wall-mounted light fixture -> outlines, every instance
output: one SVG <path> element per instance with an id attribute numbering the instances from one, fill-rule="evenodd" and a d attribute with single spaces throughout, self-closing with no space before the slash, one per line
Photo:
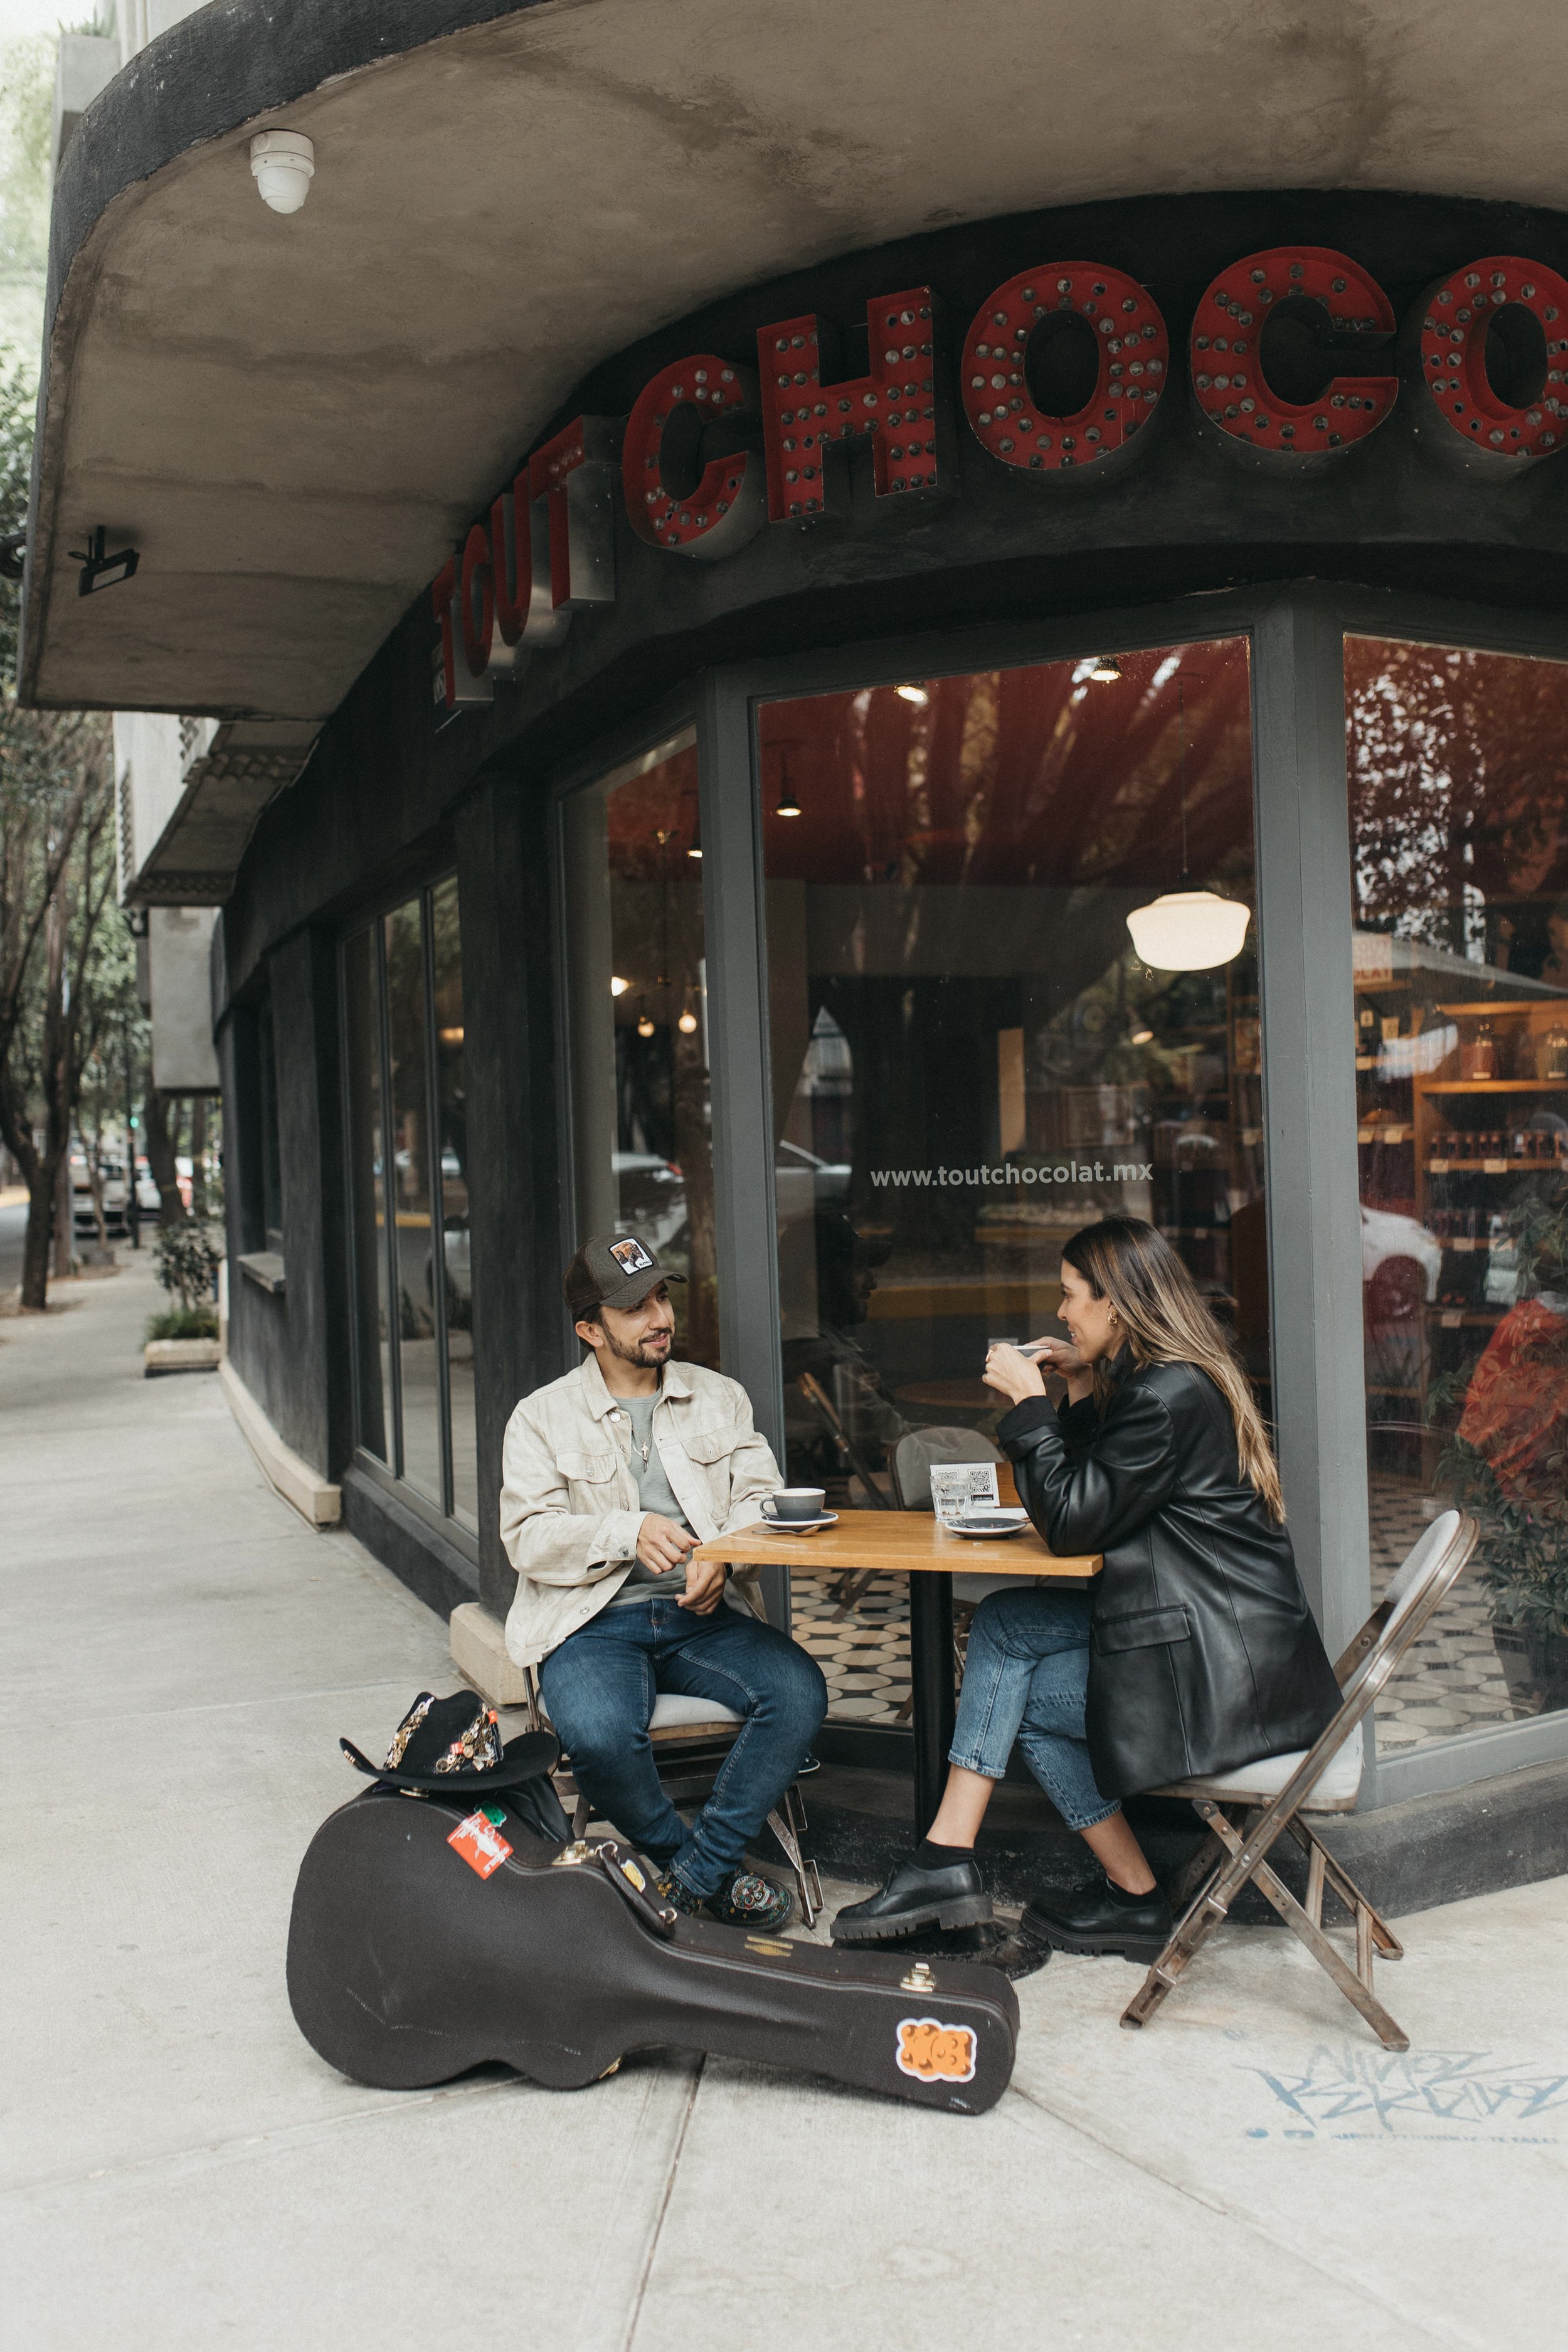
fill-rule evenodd
<path id="1" fill-rule="evenodd" d="M 626 978 L 613 974 L 610 981 L 610 992 L 613 997 L 618 997 L 626 992 L 630 983 Z"/>
<path id="2" fill-rule="evenodd" d="M 264 202 L 273 211 L 285 215 L 298 212 L 305 203 L 315 170 L 313 142 L 304 135 L 279 130 L 262 131 L 252 138 L 249 147 L 250 169 Z"/>
<path id="3" fill-rule="evenodd" d="M 139 551 L 131 546 L 110 553 L 106 552 L 106 528 L 100 524 L 90 536 L 88 551 L 69 551 L 70 557 L 83 566 L 79 577 L 79 595 L 87 596 L 100 590 L 130 579 L 136 573 L 140 559 Z"/>

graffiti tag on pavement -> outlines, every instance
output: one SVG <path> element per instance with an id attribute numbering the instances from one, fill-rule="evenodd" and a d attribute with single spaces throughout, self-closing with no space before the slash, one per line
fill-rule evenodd
<path id="1" fill-rule="evenodd" d="M 1249 2128 L 1248 2137 L 1306 2139 L 1402 2137 L 1556 2143 L 1568 2116 L 1568 2069 L 1500 2059 L 1486 2051 L 1386 2053 L 1351 2044 L 1316 2046 L 1300 2069 L 1249 2067 L 1277 2102 L 1272 2125 Z"/>

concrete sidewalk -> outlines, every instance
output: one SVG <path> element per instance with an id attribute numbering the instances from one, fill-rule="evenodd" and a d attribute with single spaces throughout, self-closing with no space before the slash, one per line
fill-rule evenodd
<path id="1" fill-rule="evenodd" d="M 725 2062 L 644 2055 L 591 2091 L 564 2095 L 489 2076 L 427 2095 L 367 2093 L 325 2069 L 295 2032 L 284 1992 L 283 1954 L 293 1874 L 315 1826 L 350 1790 L 337 1735 L 377 1748 L 418 1686 L 452 1686 L 443 1627 L 343 1533 L 313 1534 L 263 1482 L 211 1376 L 142 1381 L 138 1339 L 155 1298 L 145 1262 L 110 1280 L 65 1289 L 48 1318 L 0 1321 L 0 1553 L 5 1605 L 4 1862 L 6 1908 L 0 2345 L 356 2352 L 473 2340 L 513 2352 L 717 2352 L 791 2340 L 829 2352 L 953 2352 L 1047 2344 L 1142 2352 L 1499 2346 L 1558 2339 L 1568 2225 L 1568 2024 L 1562 1994 L 1568 1880 L 1418 1916 L 1382 1989 L 1415 2047 L 1387 2055 L 1289 1937 L 1262 1930 L 1226 1933 L 1145 2034 L 1116 2029 L 1136 1973 L 1119 1963 L 1056 1961 L 1019 1988 L 1026 2023 L 1015 2087 L 987 2118 L 945 2117 Z"/>

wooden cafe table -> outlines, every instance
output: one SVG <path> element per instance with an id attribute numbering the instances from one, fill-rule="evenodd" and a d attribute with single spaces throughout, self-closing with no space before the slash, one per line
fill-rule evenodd
<path id="1" fill-rule="evenodd" d="M 955 1572 L 1047 1580 L 1068 1590 L 1086 1590 L 1103 1566 L 1100 1554 L 1059 1557 L 1050 1553 L 1033 1526 L 1008 1538 L 967 1538 L 945 1530 L 931 1512 L 870 1509 L 844 1510 L 836 1525 L 809 1534 L 783 1534 L 772 1524 L 759 1524 L 697 1546 L 691 1558 L 731 1564 L 777 1565 L 822 1576 L 870 1572 L 910 1577 L 910 1622 L 916 1832 L 923 1836 L 941 1800 L 955 1716 L 952 1579 Z"/>

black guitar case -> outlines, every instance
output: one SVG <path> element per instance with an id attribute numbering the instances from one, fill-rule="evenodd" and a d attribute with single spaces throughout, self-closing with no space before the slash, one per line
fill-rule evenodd
<path id="1" fill-rule="evenodd" d="M 663 1909 L 638 1858 L 613 1842 L 559 1844 L 530 1827 L 528 1790 L 500 1793 L 476 1814 L 469 1797 L 411 1796 L 377 1785 L 328 1818 L 308 1849 L 296 1888 L 288 1949 L 289 1996 L 299 2028 L 323 2060 L 355 2080 L 383 2088 L 419 2088 L 445 2082 L 485 2061 L 499 2061 L 542 2085 L 577 2088 L 610 2074 L 628 2051 L 675 2046 L 805 2070 L 941 2109 L 976 2114 L 993 2106 L 1010 2079 L 1018 2022 L 1016 1998 L 1005 1976 L 983 1965 L 910 1958 L 739 1931 Z"/>

